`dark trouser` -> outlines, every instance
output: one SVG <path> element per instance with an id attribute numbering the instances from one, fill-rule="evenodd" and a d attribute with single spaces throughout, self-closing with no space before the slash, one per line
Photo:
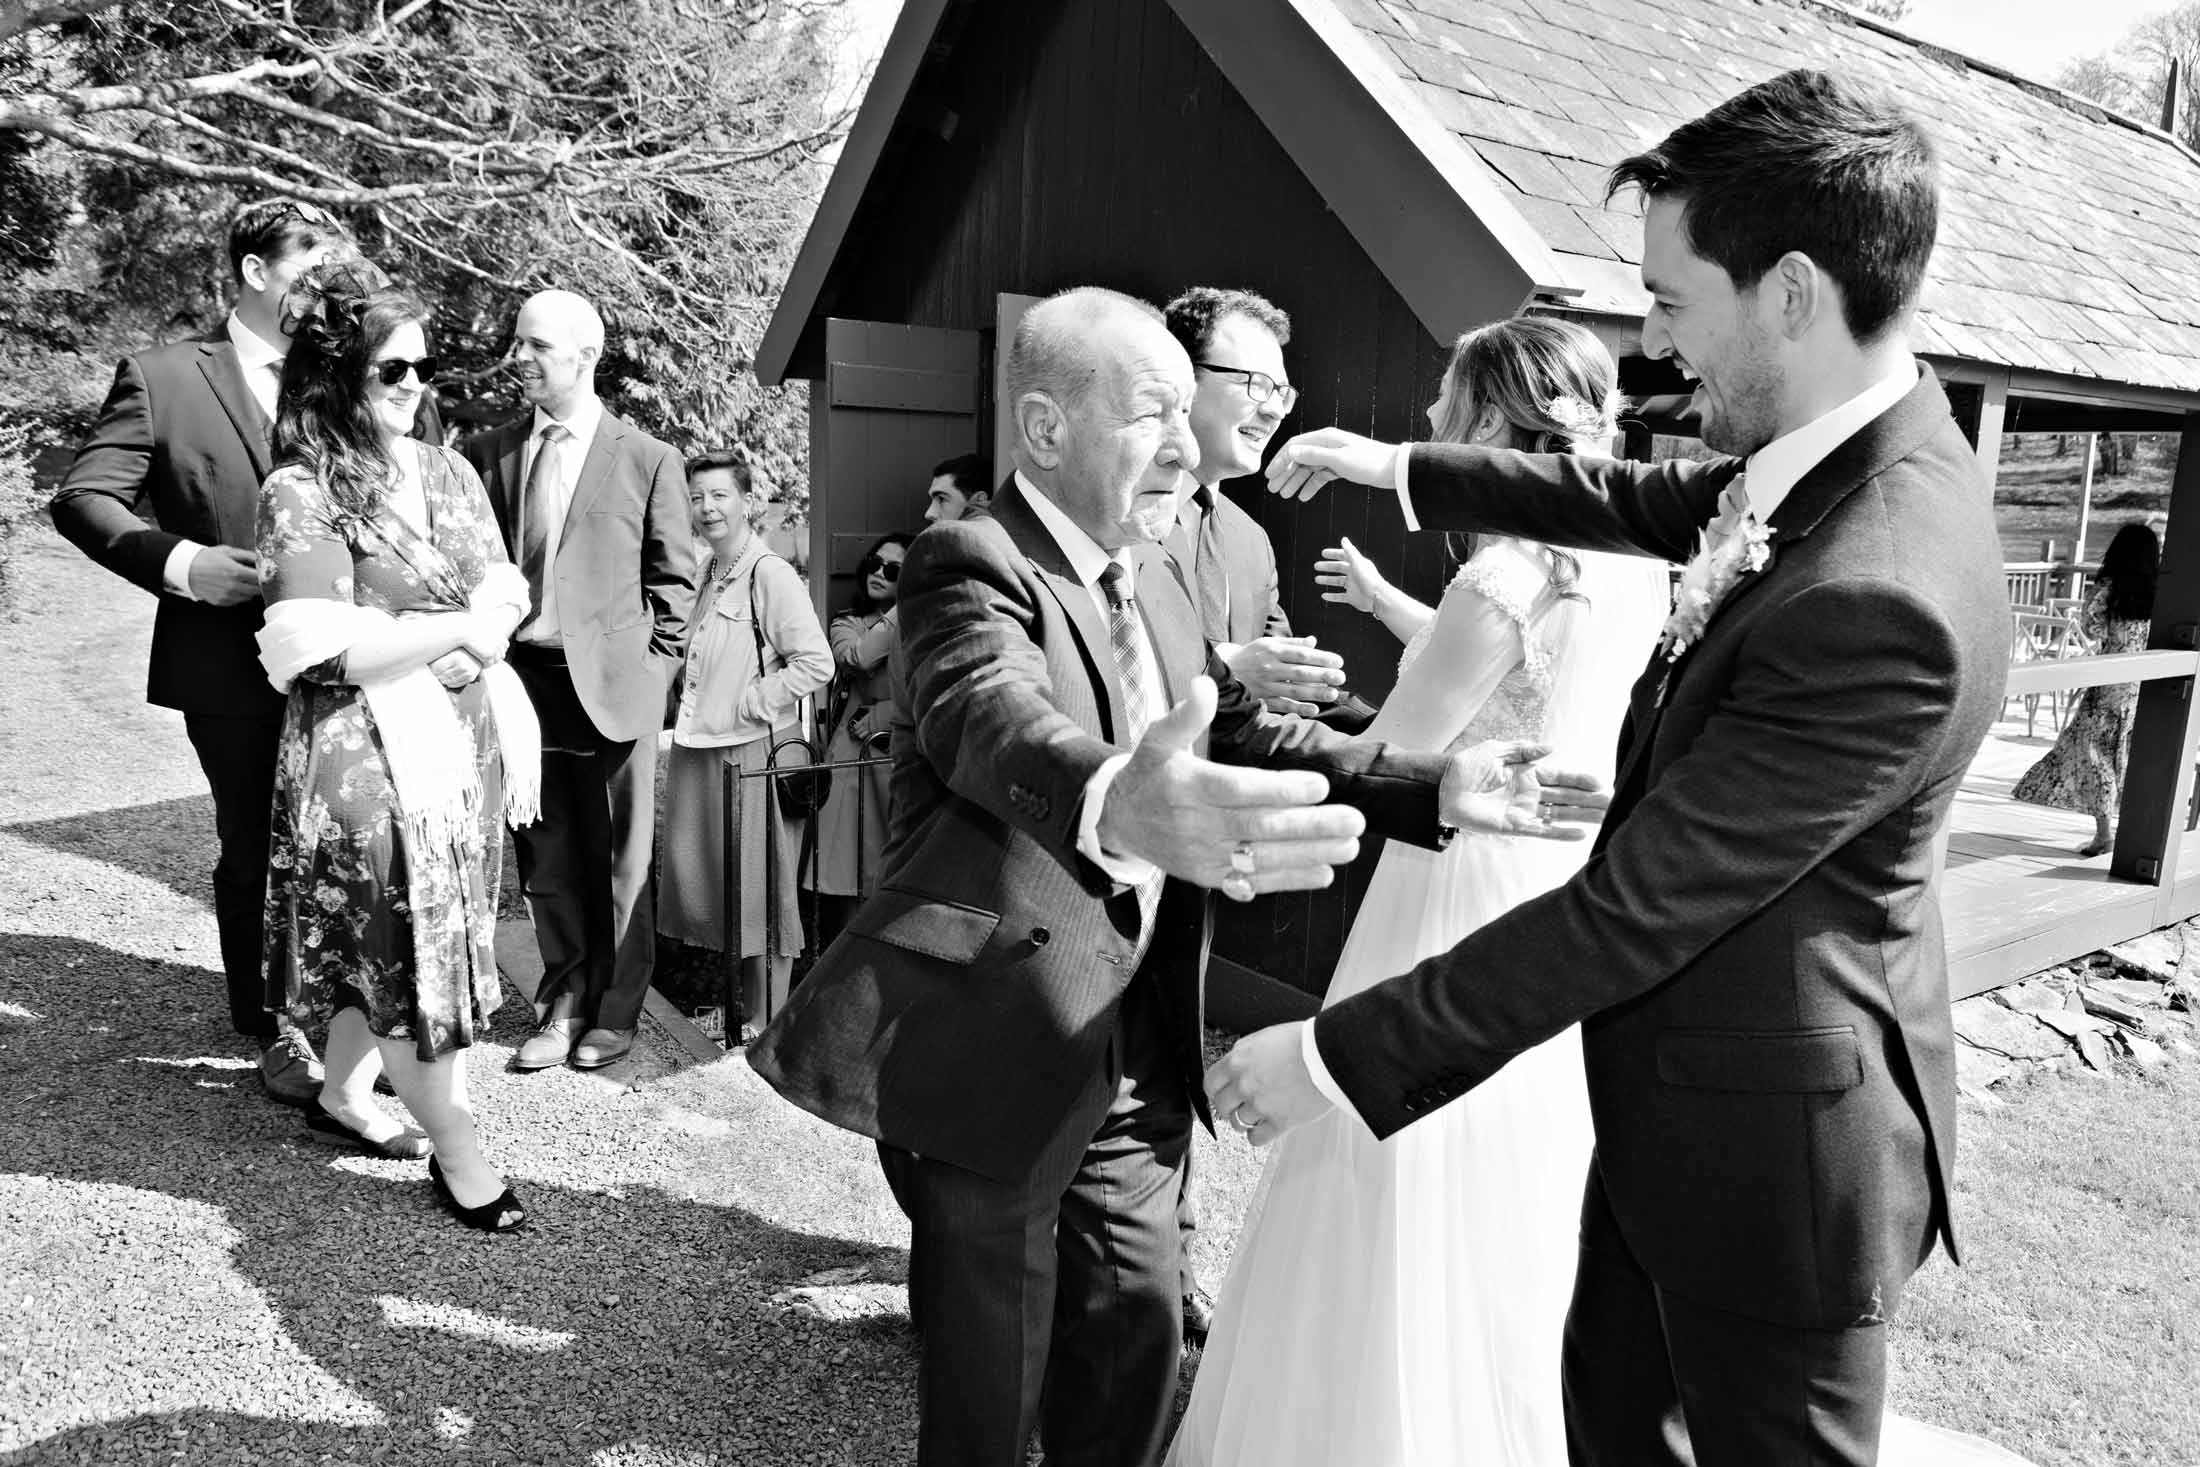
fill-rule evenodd
<path id="1" fill-rule="evenodd" d="M 233 1026 L 237 1032 L 265 1044 L 276 1038 L 277 1024 L 269 1005 L 280 1007 L 283 995 L 270 993 L 264 958 L 265 909 L 273 788 L 282 717 L 226 716 L 186 713 L 185 729 L 204 771 L 214 802 L 219 854 L 212 875 L 213 899 Z"/>
<path id="2" fill-rule="evenodd" d="M 1885 1328 L 1880 1325 L 1821 1330 L 1780 1326 L 1688 1303 L 1662 1291 L 1646 1276 L 1620 1233 L 1593 1165 L 1584 1206 L 1579 1267 L 1564 1337 L 1562 1374 L 1570 1461 L 1577 1467 L 1766 1467 L 1871 1467 L 1877 1458 L 1885 1389 Z"/>
<path id="3" fill-rule="evenodd" d="M 1134 981 L 1101 1066 L 1031 1174 L 1009 1183 L 883 1145 L 879 1149 L 886 1178 L 913 1225 L 909 1291 L 924 1340 L 919 1376 L 919 1467 L 1021 1467 L 1034 1426 L 1040 1431 L 1049 1467 L 1150 1467 L 1159 1457 L 1176 1389 L 1181 1342 L 1177 1206 L 1192 1118 L 1184 1080 L 1168 1063 L 1150 981 Z"/>
<path id="4" fill-rule="evenodd" d="M 1183 1180 L 1176 1211 L 1178 1227 L 1181 1236 L 1180 1291 L 1183 1297 L 1190 1298 L 1200 1287 L 1192 1252 L 1198 1226 L 1195 1199 L 1192 1148 L 1187 1147 L 1184 1161 Z"/>
<path id="5" fill-rule="evenodd" d="M 544 736 L 540 820 L 513 832 L 517 865 L 545 967 L 535 1001 L 542 1010 L 568 992 L 578 1000 L 578 1015 L 586 1027 L 635 1028 L 653 972 L 655 932 L 652 867 L 656 740 L 614 741 L 601 738 L 579 703 L 561 656 L 536 653 L 515 644 L 511 660 L 536 708 Z"/>

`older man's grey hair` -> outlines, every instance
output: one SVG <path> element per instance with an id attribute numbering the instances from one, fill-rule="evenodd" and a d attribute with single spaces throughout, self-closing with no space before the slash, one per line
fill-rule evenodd
<path id="1" fill-rule="evenodd" d="M 1092 386 L 1099 372 L 1091 338 L 1100 326 L 1129 316 L 1162 323 L 1162 312 L 1146 301 L 1105 287 L 1079 287 L 1059 292 L 1026 311 L 1013 337 L 1004 373 L 1007 404 L 1012 413 L 1027 393 L 1042 392 L 1065 409 L 1075 406 Z"/>

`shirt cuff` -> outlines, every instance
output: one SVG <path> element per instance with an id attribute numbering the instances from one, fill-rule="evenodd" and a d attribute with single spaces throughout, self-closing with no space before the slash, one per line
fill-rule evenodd
<path id="1" fill-rule="evenodd" d="M 1102 850 L 1097 828 L 1105 799 L 1115 779 L 1130 758 L 1130 754 L 1117 754 L 1104 761 L 1086 783 L 1076 842 L 1078 851 L 1115 882 L 1126 885 L 1139 885 L 1151 879 L 1158 869 L 1153 864 L 1140 858 L 1112 855 Z"/>
<path id="2" fill-rule="evenodd" d="M 189 585 L 190 568 L 197 555 L 208 547 L 189 540 L 180 540 L 172 549 L 163 566 L 163 586 L 169 593 L 191 600 L 197 600 Z"/>
<path id="3" fill-rule="evenodd" d="M 1306 1021 L 1301 1025 L 1300 1038 L 1302 1060 L 1316 1089 L 1340 1111 L 1357 1119 L 1365 1130 L 1366 1124 L 1329 1072 L 1320 1054 L 1316 1040 L 1314 1022 Z"/>
<path id="4" fill-rule="evenodd" d="M 1411 444 L 1400 444 L 1397 449 L 1394 460 L 1394 488 L 1401 511 L 1405 528 L 1410 532 L 1417 532 L 1420 527 L 1411 501 L 1408 483 Z"/>

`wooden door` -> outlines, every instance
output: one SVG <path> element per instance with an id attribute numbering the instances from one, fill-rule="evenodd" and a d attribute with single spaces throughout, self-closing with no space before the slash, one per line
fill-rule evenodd
<path id="1" fill-rule="evenodd" d="M 826 373 L 811 385 L 811 457 L 812 593 L 822 621 L 846 605 L 855 591 L 854 570 L 866 547 L 883 534 L 921 530 L 931 467 L 944 459 L 980 448 L 984 366 L 979 332 L 830 318 L 826 325 Z"/>

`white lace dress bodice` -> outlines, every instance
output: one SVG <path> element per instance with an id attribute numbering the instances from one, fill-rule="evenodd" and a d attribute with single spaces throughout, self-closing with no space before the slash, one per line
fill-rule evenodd
<path id="1" fill-rule="evenodd" d="M 1484 547 L 1458 571 L 1446 588 L 1445 601 L 1471 594 L 1483 604 L 1472 623 L 1471 645 L 1446 645 L 1442 662 L 1422 669 L 1419 677 L 1439 676 L 1460 685 L 1451 706 L 1479 705 L 1445 737 L 1410 740 L 1415 747 L 1437 747 L 1448 753 L 1487 740 L 1539 740 L 1545 737 L 1553 683 L 1548 622 L 1561 597 L 1550 584 L 1547 551 L 1518 542 L 1498 541 Z M 1415 669 L 1445 621 L 1441 613 L 1429 619 L 1405 645 L 1399 660 L 1399 688 L 1408 689 L 1416 680 Z M 1496 684 L 1478 697 L 1477 692 L 1494 674 Z"/>

